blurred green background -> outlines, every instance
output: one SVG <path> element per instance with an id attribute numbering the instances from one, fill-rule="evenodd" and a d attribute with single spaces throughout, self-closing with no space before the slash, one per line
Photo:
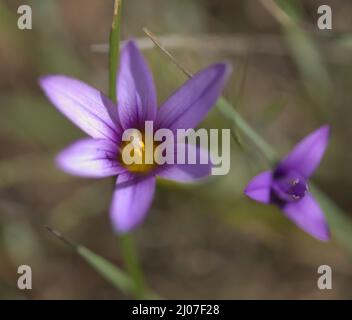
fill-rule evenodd
<path id="1" fill-rule="evenodd" d="M 81 299 L 127 298 L 103 279 L 74 252 L 51 235 L 44 226 L 49 225 L 76 243 L 82 244 L 120 267 L 122 263 L 117 237 L 112 232 L 107 212 L 113 187 L 111 179 L 91 180 L 72 177 L 60 172 L 53 163 L 54 155 L 72 141 L 84 135 L 54 109 L 39 90 L 37 79 L 41 74 L 60 73 L 76 77 L 106 92 L 108 87 L 108 59 L 104 44 L 108 41 L 113 7 L 112 1 L 90 0 L 40 0 L 26 1 L 33 10 L 33 29 L 22 31 L 17 28 L 17 9 L 24 1 L 0 0 L 0 298 L 49 299 Z M 324 123 L 332 124 L 332 137 L 327 153 L 313 180 L 352 218 L 351 122 L 352 86 L 352 2 L 327 0 L 277 1 L 291 18 L 288 24 L 259 0 L 126 0 L 123 7 L 122 39 L 138 38 L 153 71 L 160 103 L 187 79 L 146 37 L 141 28 L 147 27 L 161 38 L 168 49 L 192 72 L 216 61 L 227 60 L 232 62 L 234 71 L 224 95 L 254 128 L 282 154 L 288 151 L 298 140 Z M 145 224 L 137 230 L 136 237 L 141 261 L 150 287 L 163 298 L 344 298 L 352 298 L 352 270 L 351 266 L 352 236 L 344 242 L 337 241 L 334 235 L 330 243 L 320 243 L 304 233 L 289 221 L 275 208 L 257 204 L 242 196 L 243 188 L 252 176 L 267 167 L 265 160 L 252 143 L 242 136 L 242 147 L 232 140 L 231 171 L 227 176 L 213 178 L 201 185 L 190 186 L 159 184 L 153 205 Z M 17 288 L 17 267 L 22 264 L 31 265 L 33 272 L 33 290 L 22 291 Z M 321 31 L 317 26 L 317 6 L 329 3 L 333 12 L 333 29 Z M 333 290 L 317 289 L 317 268 L 324 263 L 332 267 L 333 273 Z M 203 123 L 206 128 L 228 128 L 233 125 L 215 109 Z"/>

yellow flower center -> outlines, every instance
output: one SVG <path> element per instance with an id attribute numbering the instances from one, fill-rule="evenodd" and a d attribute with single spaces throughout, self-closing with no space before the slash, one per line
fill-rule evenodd
<path id="1" fill-rule="evenodd" d="M 153 141 L 151 150 L 147 150 L 145 142 L 145 137 L 144 132 L 141 136 L 140 132 L 136 132 L 136 134 L 133 133 L 130 141 L 123 141 L 121 148 L 120 161 L 128 171 L 135 173 L 144 173 L 148 172 L 153 169 L 157 165 L 154 161 L 154 153 L 155 145 Z M 146 156 L 149 156 L 148 161 L 146 161 Z M 148 152 L 148 154 L 145 153 Z"/>

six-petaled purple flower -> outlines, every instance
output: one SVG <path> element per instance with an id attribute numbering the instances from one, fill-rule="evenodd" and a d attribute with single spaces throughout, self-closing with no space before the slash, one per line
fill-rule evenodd
<path id="1" fill-rule="evenodd" d="M 59 167 L 70 174 L 88 177 L 98 177 L 118 176 L 110 210 L 110 214 L 114 229 L 119 232 L 128 232 L 142 221 L 151 205 L 155 189 L 156 175 L 180 182 L 188 182 L 206 177 L 210 174 L 211 164 L 177 164 L 160 166 L 155 164 L 137 164 L 127 165 L 122 161 L 121 153 L 125 145 L 122 136 L 124 130 L 134 128 L 143 132 L 145 121 L 153 121 L 155 129 L 166 128 L 175 131 L 179 129 L 188 129 L 196 127 L 214 105 L 221 93 L 231 69 L 225 64 L 221 63 L 213 65 L 198 73 L 180 88 L 158 109 L 157 104 L 157 97 L 152 76 L 144 59 L 134 41 L 128 41 L 121 51 L 120 66 L 117 82 L 117 106 L 99 91 L 78 80 L 59 75 L 52 75 L 41 78 L 40 85 L 53 104 L 68 118 L 91 137 L 76 142 L 59 154 L 57 160 Z M 143 138 L 140 142 L 140 150 L 142 157 L 144 152 L 144 143 Z M 205 151 L 194 145 L 198 154 Z"/>
<path id="2" fill-rule="evenodd" d="M 312 236 L 322 241 L 327 241 L 330 237 L 327 223 L 323 213 L 319 205 L 310 192 L 308 186 L 308 180 L 318 166 L 325 152 L 329 139 L 330 129 L 327 125 L 318 129 L 303 139 L 272 171 L 266 171 L 253 178 L 249 183 L 244 192 L 249 197 L 259 202 L 278 205 L 289 219 Z"/>

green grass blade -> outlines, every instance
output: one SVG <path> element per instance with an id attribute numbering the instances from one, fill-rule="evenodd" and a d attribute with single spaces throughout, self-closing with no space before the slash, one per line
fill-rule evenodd
<path id="1" fill-rule="evenodd" d="M 277 159 L 277 155 L 273 148 L 254 130 L 250 126 L 235 109 L 225 98 L 221 97 L 218 101 L 216 106 L 219 110 L 223 116 L 232 121 L 234 127 L 238 129 L 248 137 L 261 151 L 269 161 L 270 163 L 274 163 Z"/>
<path id="2" fill-rule="evenodd" d="M 352 251 L 352 224 L 351 219 L 347 217 L 343 210 L 338 207 L 330 198 L 315 186 L 311 184 L 310 188 L 312 193 L 320 204 L 329 223 L 333 238 L 336 237 L 336 239 L 346 247 Z"/>
<path id="3" fill-rule="evenodd" d="M 104 278 L 110 283 L 120 290 L 125 294 L 132 294 L 134 290 L 134 283 L 124 271 L 117 267 L 107 260 L 96 254 L 90 250 L 83 246 L 79 245 L 76 249 L 77 253 L 95 270 Z"/>
<path id="4" fill-rule="evenodd" d="M 85 261 L 98 273 L 105 279 L 115 287 L 120 290 L 125 294 L 129 294 L 133 293 L 134 289 L 134 283 L 126 273 L 119 268 L 114 265 L 110 262 L 83 246 L 75 244 L 66 238 L 59 232 L 47 226 L 46 225 L 46 229 L 53 235 L 76 252 L 81 258 Z"/>
<path id="5" fill-rule="evenodd" d="M 305 87 L 312 97 L 322 103 L 328 96 L 331 91 L 331 83 L 328 72 L 323 63 L 320 51 L 315 42 L 307 30 L 301 27 L 304 22 L 303 14 L 298 1 L 278 0 L 262 0 L 263 3 L 270 12 L 277 20 L 281 24 L 285 37 L 286 42 L 291 52 L 292 57 L 295 62 L 300 74 Z"/>

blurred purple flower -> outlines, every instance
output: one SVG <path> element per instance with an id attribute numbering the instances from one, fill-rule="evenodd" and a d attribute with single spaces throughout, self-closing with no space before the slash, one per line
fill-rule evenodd
<path id="1" fill-rule="evenodd" d="M 120 67 L 117 82 L 118 107 L 99 91 L 78 80 L 59 75 L 50 75 L 40 79 L 40 84 L 50 101 L 69 119 L 91 137 L 76 142 L 60 153 L 57 158 L 58 166 L 64 171 L 74 175 L 98 178 L 118 175 L 110 211 L 113 227 L 118 232 L 127 232 L 142 222 L 151 204 L 155 189 L 156 175 L 179 182 L 189 182 L 206 177 L 210 174 L 211 164 L 180 164 L 158 166 L 154 164 L 139 164 L 125 165 L 121 158 L 121 153 L 124 146 L 122 136 L 124 129 L 135 128 L 143 132 L 145 121 L 154 121 L 154 130 L 161 128 L 167 128 L 171 130 L 193 128 L 198 125 L 218 99 L 230 72 L 230 68 L 224 63 L 215 64 L 198 73 L 168 98 L 161 107 L 157 109 L 157 98 L 152 75 L 144 59 L 135 42 L 131 40 L 126 43 L 121 52 Z M 141 152 L 144 152 L 144 144 L 141 140 Z M 199 154 L 200 148 L 194 146 Z"/>
<path id="2" fill-rule="evenodd" d="M 244 191 L 247 196 L 259 202 L 267 204 L 274 204 L 280 207 L 287 217 L 292 220 L 295 224 L 314 237 L 322 241 L 327 241 L 330 237 L 328 226 L 323 213 L 319 205 L 308 190 L 308 180 L 318 166 L 325 152 L 329 140 L 330 128 L 326 125 L 318 129 L 307 136 L 299 143 L 295 147 L 273 170 L 263 172 L 252 179 L 247 186 Z"/>

